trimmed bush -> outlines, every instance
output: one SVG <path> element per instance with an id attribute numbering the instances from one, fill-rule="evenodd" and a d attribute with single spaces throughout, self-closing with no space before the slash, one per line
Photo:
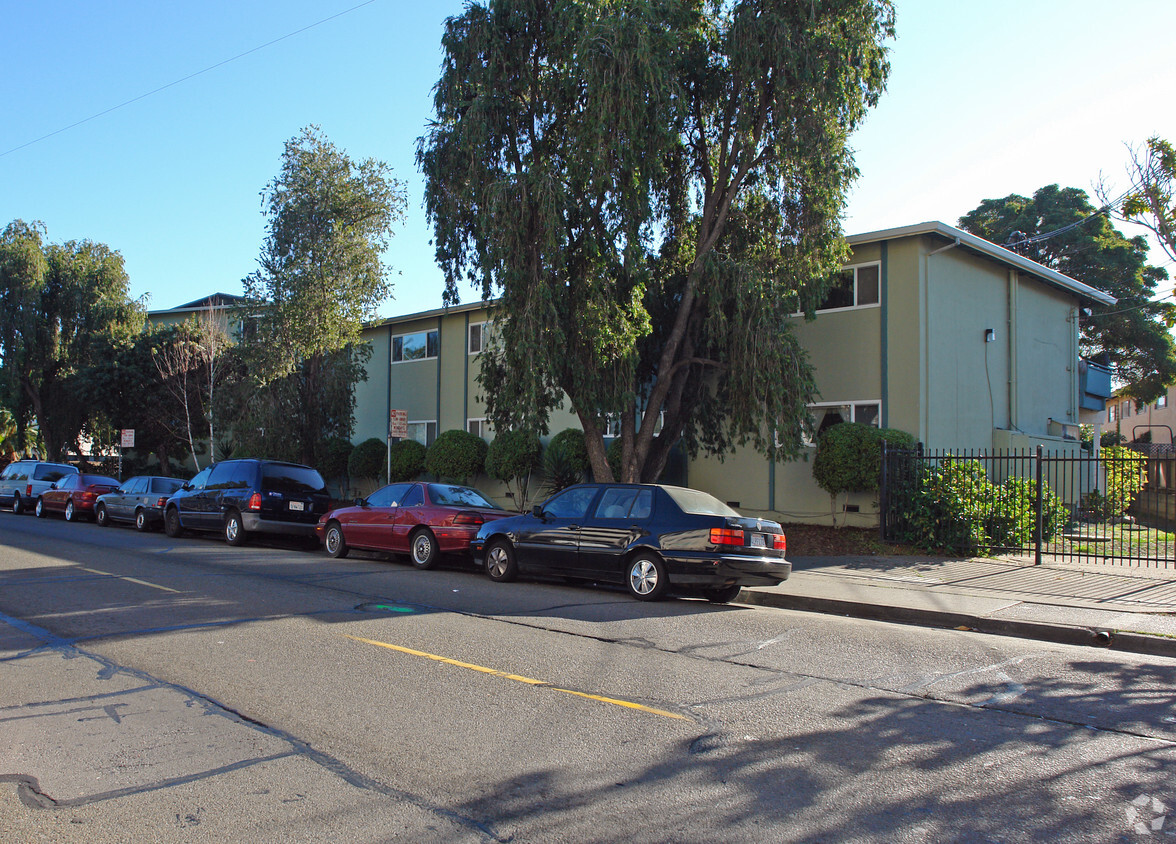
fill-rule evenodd
<path id="1" fill-rule="evenodd" d="M 371 438 L 357 445 L 352 451 L 348 460 L 349 477 L 367 479 L 378 479 L 383 476 L 386 464 L 387 446 L 383 440 Z"/>
<path id="2" fill-rule="evenodd" d="M 441 433 L 427 450 L 425 461 L 425 467 L 428 472 L 443 480 L 466 484 L 484 468 L 488 448 L 486 442 L 479 437 L 465 430 L 453 429 Z"/>
<path id="3" fill-rule="evenodd" d="M 354 448 L 350 441 L 340 437 L 332 437 L 321 445 L 316 467 L 326 480 L 344 480 L 348 473 L 350 456 Z"/>
<path id="4" fill-rule="evenodd" d="M 841 423 L 829 427 L 820 435 L 813 464 L 813 476 L 819 486 L 833 497 L 843 493 L 856 492 L 872 492 L 878 490 L 881 470 L 881 444 L 884 439 L 891 448 L 912 448 L 915 444 L 914 436 L 900 430 L 879 428 L 859 423 Z"/>
<path id="5" fill-rule="evenodd" d="M 427 448 L 422 444 L 412 439 L 406 439 L 392 444 L 390 454 L 390 483 L 410 481 L 415 479 L 424 471 Z"/>
<path id="6" fill-rule="evenodd" d="M 566 486 L 581 482 L 584 476 L 588 473 L 590 466 L 583 431 L 575 428 L 568 428 L 561 431 L 552 437 L 548 445 L 548 452 L 555 448 L 565 462 L 569 471 L 576 473 L 576 479 L 565 485 Z"/>
<path id="7" fill-rule="evenodd" d="M 520 511 L 526 511 L 528 501 L 531 473 L 539 464 L 543 448 L 538 436 L 532 432 L 516 429 L 497 434 L 495 438 L 488 446 L 484 467 L 487 475 L 504 483 Z"/>

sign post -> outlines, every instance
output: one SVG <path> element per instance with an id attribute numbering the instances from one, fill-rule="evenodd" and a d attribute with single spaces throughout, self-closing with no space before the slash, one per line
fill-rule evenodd
<path id="1" fill-rule="evenodd" d="M 391 465 L 391 445 L 393 441 L 398 441 L 407 437 L 407 410 L 401 409 L 391 409 L 389 416 L 389 423 L 387 451 L 386 483 L 390 483 Z"/>

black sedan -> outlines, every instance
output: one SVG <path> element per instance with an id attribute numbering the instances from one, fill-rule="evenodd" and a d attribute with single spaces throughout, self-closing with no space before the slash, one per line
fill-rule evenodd
<path id="1" fill-rule="evenodd" d="M 565 489 L 525 515 L 491 521 L 481 527 L 471 547 L 476 562 L 483 565 L 492 581 L 512 581 L 522 570 L 597 581 L 623 583 L 638 600 L 657 600 L 672 587 L 700 595 L 717 604 L 734 600 L 742 586 L 776 585 L 789 577 L 792 565 L 785 559 L 786 541 L 780 523 L 745 517 L 709 494 L 681 487 L 640 484 L 582 484 Z"/>
<path id="2" fill-rule="evenodd" d="M 100 526 L 107 526 L 115 521 L 132 522 L 139 531 L 146 531 L 162 524 L 164 507 L 169 496 L 176 492 L 185 482 L 180 479 L 157 476 L 135 476 L 122 483 L 118 489 L 98 497 L 94 511 L 95 519 Z"/>

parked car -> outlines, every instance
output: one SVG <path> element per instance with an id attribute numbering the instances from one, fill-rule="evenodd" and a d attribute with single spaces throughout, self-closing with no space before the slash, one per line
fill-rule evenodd
<path id="1" fill-rule="evenodd" d="M 445 484 L 407 482 L 385 486 L 351 506 L 332 510 L 320 519 L 316 530 L 327 552 L 334 558 L 345 557 L 351 548 L 407 554 L 414 566 L 420 569 L 432 568 L 443 554 L 458 554 L 468 557 L 471 543 L 479 527 L 488 522 L 518 514 L 499 508 L 473 488 Z"/>
<path id="2" fill-rule="evenodd" d="M 102 494 L 118 488 L 119 483 L 115 478 L 98 475 L 74 473 L 63 476 L 38 496 L 35 507 L 35 514 L 41 519 L 52 513 L 62 512 L 67 521 L 74 521 L 83 518 L 89 519 L 93 517 L 96 500 Z"/>
<path id="3" fill-rule="evenodd" d="M 164 508 L 168 498 L 182 487 L 184 480 L 175 478 L 158 476 L 136 476 L 125 481 L 116 490 L 99 496 L 94 507 L 95 521 L 101 526 L 107 526 L 116 521 L 132 522 L 138 531 L 148 531 L 162 524 Z"/>
<path id="4" fill-rule="evenodd" d="M 179 537 L 185 530 L 220 531 L 229 545 L 243 545 L 253 533 L 263 533 L 313 537 L 319 518 L 329 509 L 329 497 L 322 476 L 310 466 L 260 459 L 235 459 L 219 462 L 203 469 L 169 498 L 164 507 L 164 527 L 168 536 Z"/>
<path id="5" fill-rule="evenodd" d="M 11 505 L 14 513 L 31 512 L 39 496 L 56 481 L 69 474 L 77 474 L 79 470 L 72 465 L 31 460 L 18 460 L 6 466 L 0 474 L 0 502 Z"/>
<path id="6" fill-rule="evenodd" d="M 786 539 L 779 522 L 746 517 L 707 493 L 680 487 L 640 484 L 581 484 L 565 489 L 524 515 L 483 524 L 472 545 L 472 552 L 493 581 L 510 581 L 523 570 L 625 585 L 631 595 L 640 600 L 657 600 L 673 587 L 696 593 L 717 604 L 733 600 L 744 585 L 776 585 L 789 577 L 792 565 L 785 559 Z"/>

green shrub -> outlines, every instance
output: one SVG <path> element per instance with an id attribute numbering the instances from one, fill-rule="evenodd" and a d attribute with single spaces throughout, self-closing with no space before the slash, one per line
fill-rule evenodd
<path id="1" fill-rule="evenodd" d="M 383 477 L 386 463 L 387 447 L 386 443 L 379 439 L 371 438 L 354 447 L 348 459 L 348 470 L 351 478 L 376 479 Z"/>
<path id="2" fill-rule="evenodd" d="M 520 511 L 527 510 L 531 473 L 539 464 L 543 449 L 538 436 L 532 432 L 517 429 L 499 433 L 488 446 L 484 467 L 487 475 L 504 483 Z"/>
<path id="3" fill-rule="evenodd" d="M 425 460 L 425 467 L 428 472 L 443 480 L 467 484 L 484 467 L 487 453 L 487 443 L 479 437 L 465 430 L 453 429 L 441 433 L 427 450 Z"/>
<path id="4" fill-rule="evenodd" d="M 813 464 L 813 476 L 820 487 L 832 496 L 850 492 L 872 492 L 878 490 L 881 468 L 881 446 L 883 439 L 892 448 L 912 448 L 915 444 L 915 438 L 905 432 L 893 429 L 884 429 L 860 423 L 840 423 L 827 429 L 820 435 Z"/>
<path id="5" fill-rule="evenodd" d="M 1106 493 L 1100 502 L 1103 516 L 1107 518 L 1120 518 L 1124 516 L 1138 494 L 1143 488 L 1147 479 L 1147 459 L 1144 455 L 1122 446 L 1114 445 L 1101 450 L 1101 458 L 1106 478 Z"/>
<path id="6" fill-rule="evenodd" d="M 316 461 L 316 467 L 326 480 L 344 480 L 348 473 L 350 456 L 355 447 L 347 440 L 340 437 L 331 437 L 321 444 L 319 449 L 320 453 Z"/>
<path id="7" fill-rule="evenodd" d="M 554 448 L 565 462 L 569 472 L 577 474 L 574 480 L 564 486 L 581 482 L 589 470 L 590 464 L 582 430 L 574 428 L 568 428 L 561 431 L 552 437 L 548 445 L 548 454 Z"/>
<path id="8" fill-rule="evenodd" d="M 392 444 L 390 452 L 390 472 L 389 483 L 402 482 L 414 480 L 424 471 L 427 448 L 422 444 L 412 439 L 405 439 Z"/>
<path id="9" fill-rule="evenodd" d="M 623 453 L 623 445 L 621 437 L 617 437 L 609 445 L 606 452 L 607 461 L 612 472 L 614 480 L 619 480 L 621 476 Z"/>

